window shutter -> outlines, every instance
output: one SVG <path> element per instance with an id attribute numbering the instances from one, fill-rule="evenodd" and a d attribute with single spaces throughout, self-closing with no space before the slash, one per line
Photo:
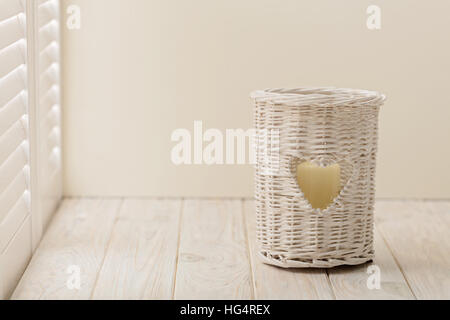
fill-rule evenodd
<path id="1" fill-rule="evenodd" d="M 0 0 L 0 299 L 10 296 L 29 260 L 31 255 L 62 196 L 61 167 L 60 49 L 59 26 L 59 0 Z"/>
<path id="2" fill-rule="evenodd" d="M 38 157 L 39 170 L 38 174 L 40 207 L 43 226 L 47 225 L 61 197 L 62 184 L 61 179 L 61 130 L 60 83 L 60 65 L 59 0 L 39 0 L 37 11 L 37 24 L 38 30 L 37 39 L 38 54 L 37 65 L 38 89 L 37 91 L 39 132 L 38 147 Z"/>
<path id="3" fill-rule="evenodd" d="M 10 294 L 31 254 L 30 190 L 30 158 L 28 100 L 26 17 L 26 1 L 18 0 L 1 0 L 0 5 L 0 256 L 0 297 Z"/>

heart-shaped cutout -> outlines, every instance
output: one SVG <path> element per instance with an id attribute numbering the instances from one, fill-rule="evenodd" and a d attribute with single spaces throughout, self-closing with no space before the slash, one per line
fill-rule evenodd
<path id="1" fill-rule="evenodd" d="M 347 184 L 350 177 L 351 167 L 347 162 L 337 162 L 325 165 L 317 165 L 316 163 L 309 161 L 297 161 L 296 168 L 296 176 L 298 185 L 303 193 L 305 198 L 309 202 L 313 209 L 325 210 L 334 202 L 341 192 L 343 188 Z"/>

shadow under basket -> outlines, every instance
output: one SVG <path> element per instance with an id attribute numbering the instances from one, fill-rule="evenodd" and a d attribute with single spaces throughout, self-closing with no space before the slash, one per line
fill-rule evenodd
<path id="1" fill-rule="evenodd" d="M 324 88 L 300 88 L 296 89 L 271 89 L 253 92 L 252 97 L 255 103 L 256 189 L 257 236 L 259 255 L 265 263 L 285 268 L 328 268 L 343 265 L 358 265 L 372 260 L 374 256 L 373 240 L 374 218 L 375 176 L 378 134 L 378 113 L 386 98 L 379 93 L 363 90 Z M 307 170 L 309 165 L 318 177 L 326 177 L 326 171 L 335 170 L 335 184 L 340 187 L 325 207 L 317 208 L 306 190 L 307 183 L 302 184 L 299 168 L 303 163 Z M 308 176 L 313 185 L 315 176 Z"/>

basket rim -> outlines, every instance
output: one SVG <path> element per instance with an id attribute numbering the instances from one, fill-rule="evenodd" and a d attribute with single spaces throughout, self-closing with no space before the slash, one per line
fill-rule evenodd
<path id="1" fill-rule="evenodd" d="M 340 105 L 375 106 L 382 106 L 386 100 L 386 96 L 375 91 L 369 91 L 369 90 L 345 88 L 327 87 L 299 87 L 297 88 L 271 88 L 263 90 L 257 90 L 251 93 L 251 98 L 258 102 L 268 102 L 277 104 L 281 104 L 293 106 L 312 105 L 329 105 L 336 106 Z"/>

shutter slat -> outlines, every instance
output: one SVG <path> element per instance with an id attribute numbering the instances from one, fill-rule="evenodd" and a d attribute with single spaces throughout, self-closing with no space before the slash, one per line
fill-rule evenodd
<path id="1" fill-rule="evenodd" d="M 19 199 L 10 211 L 5 214 L 4 221 L 0 225 L 0 252 L 4 251 L 15 234 L 28 214 L 30 209 L 30 196 L 29 192 L 25 192 Z"/>
<path id="2" fill-rule="evenodd" d="M 12 17 L 25 12 L 25 4 L 23 0 L 1 0 L 0 3 L 0 21 L 5 20 Z"/>
<path id="3" fill-rule="evenodd" d="M 47 146 L 48 150 L 52 150 L 56 147 L 59 147 L 61 142 L 61 131 L 59 127 L 57 126 L 55 126 L 51 131 L 48 136 L 47 141 L 48 141 Z"/>
<path id="4" fill-rule="evenodd" d="M 0 194 L 0 224 L 2 224 L 5 218 L 10 211 L 14 206 L 17 201 L 25 194 L 28 192 L 29 187 L 28 183 L 29 179 L 29 168 L 25 167 L 22 172 L 20 172 L 14 180 L 2 194 Z"/>
<path id="5" fill-rule="evenodd" d="M 39 88 L 41 95 L 45 95 L 48 91 L 52 89 L 53 86 L 58 84 L 59 82 L 59 65 L 55 63 L 48 68 L 48 69 L 41 73 L 40 80 L 40 88 Z"/>
<path id="6" fill-rule="evenodd" d="M 55 19 L 58 15 L 59 8 L 58 1 L 52 1 L 45 1 L 38 6 L 39 21 L 39 25 L 40 27 L 46 24 Z"/>
<path id="7" fill-rule="evenodd" d="M 61 133 L 60 124 L 61 114 L 59 105 L 54 105 L 48 113 L 41 123 L 41 127 L 42 137 L 47 137 L 49 146 L 54 147 L 56 142 L 59 142 L 55 145 L 60 145 L 60 141 Z M 47 154 L 50 152 L 51 148 L 49 148 Z"/>
<path id="8" fill-rule="evenodd" d="M 40 117 L 41 119 L 47 115 L 47 114 L 51 109 L 54 105 L 59 103 L 59 90 L 60 92 L 59 86 L 55 84 L 44 96 L 41 96 L 40 103 L 40 113 L 41 111 Z"/>
<path id="9" fill-rule="evenodd" d="M 4 107 L 0 109 L 0 136 L 6 133 L 7 130 L 12 127 L 13 124 L 20 120 L 21 117 L 26 114 L 27 96 L 26 92 L 22 91 L 21 93 L 14 98 Z"/>
<path id="10" fill-rule="evenodd" d="M 6 133 L 0 137 L 0 165 L 2 165 L 8 158 L 19 146 L 22 142 L 26 140 L 27 136 L 26 131 L 21 121 L 19 121 L 10 129 Z"/>
<path id="11" fill-rule="evenodd" d="M 38 6 L 47 5 L 51 3 L 53 5 L 59 7 L 59 1 L 57 0 L 38 0 Z"/>
<path id="12" fill-rule="evenodd" d="M 59 35 L 58 31 L 59 25 L 57 21 L 53 20 L 48 23 L 39 29 L 39 48 L 40 52 L 45 49 L 48 45 L 54 41 L 58 41 Z"/>
<path id="13" fill-rule="evenodd" d="M 2 178 L 0 181 L 0 194 L 4 192 L 7 189 L 8 185 L 12 183 L 14 179 L 17 175 L 27 164 L 29 159 L 25 148 L 28 148 L 28 144 L 24 141 L 13 153 L 5 162 L 5 163 L 0 166 L 0 175 Z"/>
<path id="14" fill-rule="evenodd" d="M 58 105 L 54 105 L 51 110 L 47 113 L 46 117 L 42 120 L 41 125 L 42 136 L 44 137 L 48 137 L 53 130 L 55 128 L 59 128 L 60 112 L 59 106 Z"/>
<path id="15" fill-rule="evenodd" d="M 0 49 L 4 49 L 15 42 L 25 37 L 25 30 L 26 28 L 25 17 L 23 14 L 19 14 L 8 19 L 0 21 L 0 34 L 2 35 L 0 38 Z"/>
<path id="16" fill-rule="evenodd" d="M 0 51 L 0 78 L 2 78 L 15 69 L 22 65 L 26 63 L 26 42 L 24 39 L 20 39 L 11 45 L 7 47 Z"/>
<path id="17" fill-rule="evenodd" d="M 22 92 L 26 87 L 26 77 L 27 70 L 26 66 L 22 65 L 4 77 L 0 79 L 0 108 L 5 106 L 9 102 Z"/>
<path id="18" fill-rule="evenodd" d="M 58 43 L 54 41 L 41 52 L 40 57 L 40 62 L 39 60 L 40 66 L 40 70 L 47 70 L 52 64 L 60 62 L 59 61 L 59 47 Z"/>

